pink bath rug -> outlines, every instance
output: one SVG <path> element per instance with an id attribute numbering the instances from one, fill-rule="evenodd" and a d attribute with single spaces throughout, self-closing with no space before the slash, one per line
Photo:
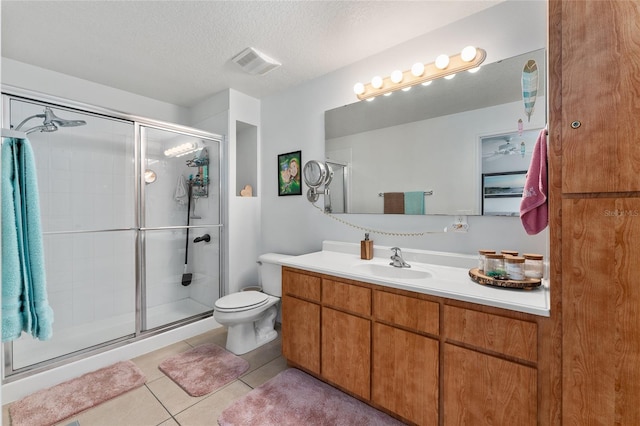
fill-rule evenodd
<path id="1" fill-rule="evenodd" d="M 204 344 L 164 360 L 158 368 L 190 395 L 196 397 L 211 393 L 234 380 L 248 370 L 249 362 L 214 344 Z"/>
<path id="2" fill-rule="evenodd" d="M 360 425 L 364 426 L 403 425 L 403 423 L 378 410 L 299 370 L 291 368 L 286 370 L 234 402 L 224 410 L 218 419 L 219 426 L 289 426 L 312 425 L 350 426 Z"/>
<path id="3" fill-rule="evenodd" d="M 11 426 L 40 426 L 51 425 L 87 409 L 91 408 L 141 386 L 145 383 L 146 379 L 141 370 L 131 361 L 123 361 L 112 365 L 83 375 L 79 377 L 43 390 L 38 391 L 10 405 Z"/>

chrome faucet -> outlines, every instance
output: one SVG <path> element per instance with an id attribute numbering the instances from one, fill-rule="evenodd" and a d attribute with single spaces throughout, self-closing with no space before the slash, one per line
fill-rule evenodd
<path id="1" fill-rule="evenodd" d="M 394 247 L 390 249 L 395 253 L 389 258 L 393 261 L 389 264 L 395 267 L 402 268 L 409 268 L 412 266 L 407 263 L 407 261 L 406 263 L 402 257 L 401 250 L 399 247 Z"/>

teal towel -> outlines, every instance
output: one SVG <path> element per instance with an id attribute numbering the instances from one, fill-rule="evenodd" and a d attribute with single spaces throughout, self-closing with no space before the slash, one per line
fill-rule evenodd
<path id="1" fill-rule="evenodd" d="M 404 214 L 423 215 L 425 207 L 424 204 L 424 191 L 415 191 L 411 192 L 404 192 Z"/>
<path id="2" fill-rule="evenodd" d="M 36 173 L 34 156 L 28 139 L 3 138 L 1 155 L 2 167 L 1 205 L 2 211 L 2 342 L 19 338 L 23 330 L 41 340 L 49 339 L 52 335 L 53 313 L 47 299 L 45 267 Z"/>

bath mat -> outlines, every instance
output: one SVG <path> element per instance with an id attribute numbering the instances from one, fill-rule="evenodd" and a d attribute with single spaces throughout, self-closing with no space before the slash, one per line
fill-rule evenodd
<path id="1" fill-rule="evenodd" d="M 221 413 L 217 423 L 222 426 L 267 426 L 276 425 L 280 426 L 319 425 L 345 426 L 362 425 L 372 426 L 379 425 L 403 425 L 403 423 L 374 408 L 299 370 L 291 368 L 286 370 L 234 402 Z"/>
<path id="2" fill-rule="evenodd" d="M 204 344 L 165 360 L 157 367 L 190 395 L 196 397 L 210 393 L 236 379 L 249 369 L 249 362 L 214 344 Z"/>
<path id="3" fill-rule="evenodd" d="M 140 369 L 131 361 L 122 361 L 107 367 L 88 373 L 76 378 L 37 392 L 11 404 L 9 408 L 12 426 L 39 426 L 50 425 L 107 401 L 143 385 L 146 379 Z"/>

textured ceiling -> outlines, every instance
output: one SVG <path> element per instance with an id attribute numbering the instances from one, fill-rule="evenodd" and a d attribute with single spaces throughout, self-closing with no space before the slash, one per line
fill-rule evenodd
<path id="1" fill-rule="evenodd" d="M 499 1 L 181 1 L 1 1 L 2 56 L 33 65 L 178 105 L 192 106 L 218 92 L 231 87 L 258 99 L 328 73 L 501 2 Z M 246 74 L 230 59 L 250 45 L 281 62 L 282 66 L 262 76 Z"/>

